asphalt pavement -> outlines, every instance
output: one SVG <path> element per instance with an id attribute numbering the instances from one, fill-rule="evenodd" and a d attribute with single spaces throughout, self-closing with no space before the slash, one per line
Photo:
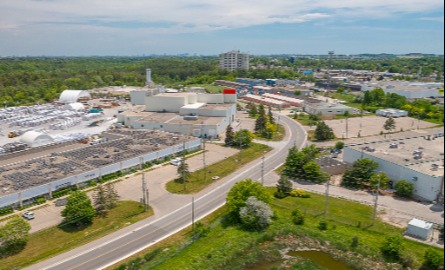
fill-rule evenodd
<path id="1" fill-rule="evenodd" d="M 288 153 L 288 149 L 294 146 L 303 147 L 306 143 L 307 134 L 303 127 L 288 117 L 281 116 L 281 123 L 285 125 L 288 131 L 286 141 L 277 143 L 270 143 L 277 147 L 265 157 L 264 163 L 260 160 L 254 161 L 237 172 L 223 179 L 195 196 L 194 204 L 190 202 L 171 213 L 162 217 L 155 216 L 142 221 L 93 242 L 27 268 L 25 269 L 77 269 L 82 270 L 103 269 L 120 261 L 178 232 L 192 224 L 192 215 L 194 207 L 194 220 L 198 221 L 216 210 L 225 204 L 227 193 L 234 184 L 247 178 L 260 180 L 263 173 L 266 175 L 274 170 L 284 163 Z"/>

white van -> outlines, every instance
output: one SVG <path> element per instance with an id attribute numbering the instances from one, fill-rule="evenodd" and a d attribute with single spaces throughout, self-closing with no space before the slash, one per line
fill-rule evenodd
<path id="1" fill-rule="evenodd" d="M 170 162 L 170 164 L 174 166 L 178 166 L 182 164 L 183 160 L 182 158 L 174 158 L 176 159 L 172 159 Z"/>

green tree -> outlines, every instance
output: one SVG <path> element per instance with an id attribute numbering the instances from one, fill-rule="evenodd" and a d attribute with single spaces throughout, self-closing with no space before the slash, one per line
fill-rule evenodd
<path id="1" fill-rule="evenodd" d="M 68 197 L 67 202 L 65 209 L 61 213 L 64 218 L 63 224 L 78 224 L 76 225 L 90 224 L 96 214 L 95 210 L 90 199 L 85 192 L 79 191 L 75 191 Z"/>
<path id="2" fill-rule="evenodd" d="M 229 125 L 226 130 L 226 134 L 225 143 L 226 146 L 232 146 L 236 145 L 235 137 L 235 133 L 233 127 L 230 125 Z"/>
<path id="3" fill-rule="evenodd" d="M 252 142 L 252 135 L 250 131 L 245 129 L 243 129 L 235 133 L 235 135 L 234 142 L 237 147 L 245 148 L 249 148 L 251 146 Z"/>
<path id="4" fill-rule="evenodd" d="M 403 249 L 402 238 L 397 236 L 391 236 L 385 241 L 381 247 L 381 251 L 383 255 L 389 259 L 398 260 L 400 257 L 402 253 Z"/>
<path id="5" fill-rule="evenodd" d="M 371 187 L 374 189 L 376 189 L 379 185 L 379 181 L 380 183 L 380 188 L 383 189 L 387 189 L 389 186 L 390 179 L 385 172 L 378 172 L 380 173 L 375 173 L 371 176 L 370 183 Z"/>
<path id="6" fill-rule="evenodd" d="M 337 142 L 335 145 L 335 149 L 341 150 L 344 149 L 345 145 L 345 143 L 341 141 Z"/>
<path id="7" fill-rule="evenodd" d="M 426 266 L 426 269 L 437 270 L 444 269 L 444 254 L 442 253 L 440 253 L 432 249 L 429 249 L 425 252 L 424 257 L 424 265 L 423 263 L 424 269 Z"/>
<path id="8" fill-rule="evenodd" d="M 333 131 L 325 122 L 321 121 L 317 124 L 317 127 L 315 131 L 315 139 L 318 141 L 325 141 L 335 139 L 335 135 Z"/>
<path id="9" fill-rule="evenodd" d="M 241 208 L 239 214 L 241 222 L 244 228 L 255 231 L 261 231 L 267 228 L 271 224 L 272 220 L 273 212 L 268 204 L 264 202 L 257 199 L 257 198 L 253 196 L 248 198 L 246 202 L 246 206 Z"/>
<path id="10" fill-rule="evenodd" d="M 324 183 L 328 181 L 330 176 L 326 173 L 322 171 L 320 166 L 317 162 L 313 161 L 310 161 L 303 166 L 304 175 L 304 179 L 314 183 Z"/>
<path id="11" fill-rule="evenodd" d="M 346 171 L 343 177 L 342 185 L 346 187 L 353 188 L 363 188 L 363 183 L 369 182 L 374 174 L 375 170 L 379 167 L 378 163 L 370 159 L 359 159 Z"/>
<path id="12" fill-rule="evenodd" d="M 277 187 L 276 197 L 278 198 L 282 197 L 281 198 L 287 197 L 293 189 L 293 184 L 287 176 L 283 174 L 280 178 L 278 182 L 276 187 Z"/>
<path id="13" fill-rule="evenodd" d="M 277 124 L 276 123 L 275 119 L 273 114 L 272 107 L 269 106 L 268 116 L 269 120 L 269 123 L 273 125 Z"/>
<path id="14" fill-rule="evenodd" d="M 405 180 L 398 181 L 395 185 L 396 194 L 401 197 L 408 198 L 412 197 L 412 196 L 414 192 L 414 184 Z"/>
<path id="15" fill-rule="evenodd" d="M 256 118 L 258 115 L 258 109 L 256 105 L 252 103 L 248 105 L 250 106 L 249 112 L 248 112 L 250 117 L 252 118 Z"/>
<path id="16" fill-rule="evenodd" d="M 386 121 L 384 125 L 384 129 L 388 132 L 391 132 L 396 129 L 396 123 L 393 117 L 389 117 Z"/>
<path id="17" fill-rule="evenodd" d="M 265 133 L 267 127 L 268 121 L 266 114 L 264 105 L 260 105 L 259 108 L 259 112 L 258 117 L 255 124 L 255 133 L 261 135 L 265 134 Z"/>
<path id="18" fill-rule="evenodd" d="M 188 163 L 184 160 L 178 165 L 177 172 L 179 176 L 179 182 L 185 184 L 188 180 L 191 174 L 190 172 Z"/>
<path id="19" fill-rule="evenodd" d="M 19 251 L 23 249 L 26 245 L 28 241 L 29 233 L 31 227 L 28 222 L 21 218 L 15 217 L 7 222 L 5 225 L 0 227 L 0 258 Z"/>
<path id="20" fill-rule="evenodd" d="M 251 197 L 256 197 L 258 200 L 268 204 L 272 199 L 266 188 L 264 188 L 261 184 L 250 179 L 247 179 L 236 184 L 229 192 L 227 198 L 227 205 L 228 216 L 230 220 L 235 223 L 240 223 L 240 215 L 239 215 L 241 208 L 245 207 L 248 199 Z"/>

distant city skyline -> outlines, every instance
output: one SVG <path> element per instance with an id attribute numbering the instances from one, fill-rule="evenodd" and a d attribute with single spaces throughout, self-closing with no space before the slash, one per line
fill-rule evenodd
<path id="1" fill-rule="evenodd" d="M 129 0 L 124 2 L 116 0 L 55 0 L 3 0 L 0 4 L 0 56 L 130 56 L 158 54 L 176 55 L 180 54 L 215 55 L 235 49 L 255 55 L 291 54 L 310 55 L 322 55 L 333 49 L 338 54 L 350 55 L 363 54 L 405 54 L 409 53 L 444 54 L 444 4 L 442 0 L 346 0 L 342 1 L 322 0 L 315 1 L 301 0 L 284 0 L 268 1 L 264 0 L 226 1 L 183 0 L 157 1 Z"/>

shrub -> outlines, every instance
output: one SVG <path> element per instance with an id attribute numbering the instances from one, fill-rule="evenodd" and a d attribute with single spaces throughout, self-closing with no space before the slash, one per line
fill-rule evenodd
<path id="1" fill-rule="evenodd" d="M 12 211 L 14 211 L 12 207 L 8 207 L 0 209 L 0 216 L 8 215 L 9 214 L 14 212 Z"/>
<path id="2" fill-rule="evenodd" d="M 35 202 L 35 203 L 41 205 L 39 204 L 44 204 L 46 201 L 46 199 L 41 197 L 39 198 L 37 198 Z"/>
<path id="3" fill-rule="evenodd" d="M 393 236 L 391 237 L 390 237 L 385 241 L 381 247 L 381 251 L 383 255 L 389 259 L 397 260 L 399 259 L 403 249 L 402 241 L 402 237 Z"/>
<path id="4" fill-rule="evenodd" d="M 395 184 L 396 194 L 401 197 L 408 198 L 412 196 L 414 191 L 414 184 L 405 180 L 402 180 Z"/>
<path id="5" fill-rule="evenodd" d="M 328 230 L 328 225 L 327 221 L 322 220 L 322 221 L 319 222 L 318 229 L 322 231 L 324 231 Z"/>
<path id="6" fill-rule="evenodd" d="M 287 197 L 288 195 L 281 191 L 278 191 L 274 193 L 274 197 L 276 197 L 278 199 L 283 199 Z"/>
<path id="7" fill-rule="evenodd" d="M 303 190 L 293 190 L 290 194 L 290 196 L 294 197 L 303 198 L 311 198 L 311 195 L 307 192 Z"/>
<path id="8" fill-rule="evenodd" d="M 359 238 L 358 236 L 354 236 L 352 240 L 351 247 L 351 248 L 356 249 L 359 245 Z"/>
<path id="9" fill-rule="evenodd" d="M 305 221 L 305 217 L 303 213 L 298 209 L 297 209 L 292 212 L 292 220 L 295 225 L 303 225 Z"/>
<path id="10" fill-rule="evenodd" d="M 424 258 L 424 266 L 427 267 L 432 270 L 436 270 L 443 269 L 444 263 L 443 253 L 441 254 L 432 249 L 428 249 L 425 253 Z"/>
<path id="11" fill-rule="evenodd" d="M 416 255 L 411 253 L 403 253 L 402 255 L 401 253 L 400 261 L 404 269 L 418 269 L 420 265 L 416 258 Z"/>
<path id="12" fill-rule="evenodd" d="M 241 208 L 239 213 L 242 225 L 247 229 L 250 230 L 258 231 L 266 229 L 272 221 L 273 212 L 268 204 L 264 202 L 259 200 L 255 197 L 251 197 L 246 201 L 246 206 Z"/>

